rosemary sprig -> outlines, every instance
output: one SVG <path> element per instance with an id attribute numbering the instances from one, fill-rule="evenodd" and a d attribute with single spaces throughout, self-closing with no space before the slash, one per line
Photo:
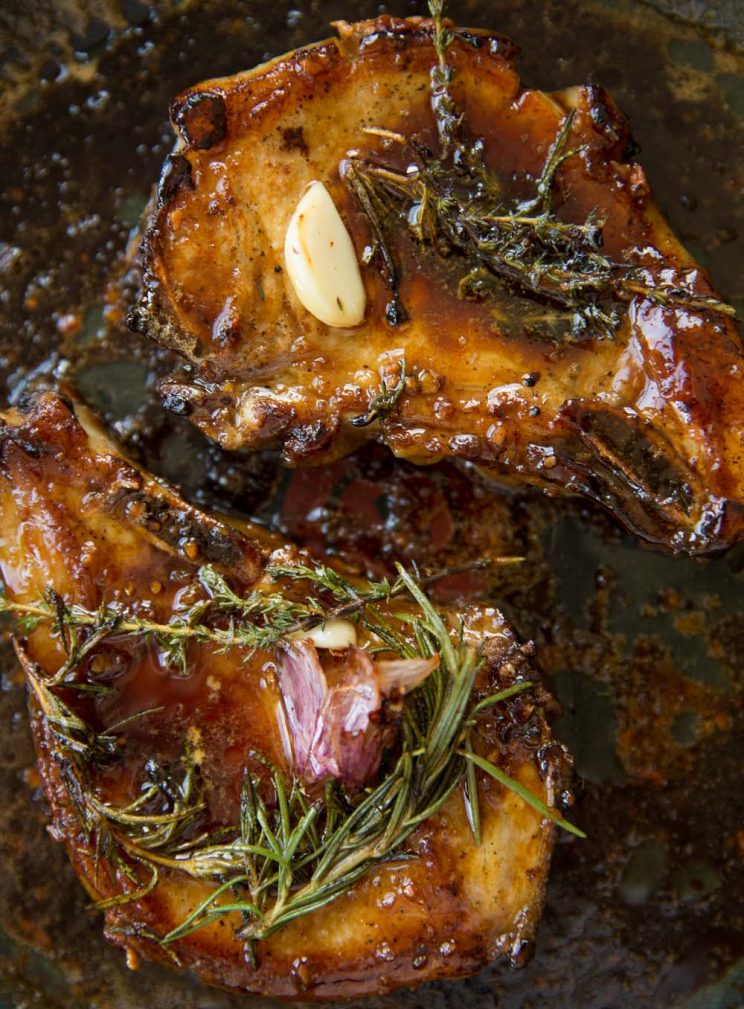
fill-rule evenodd
<path id="1" fill-rule="evenodd" d="M 735 310 L 723 301 L 653 277 L 643 267 L 614 261 L 602 253 L 604 221 L 594 212 L 581 225 L 562 221 L 553 210 L 554 182 L 563 163 L 580 154 L 583 148 L 568 148 L 575 115 L 573 110 L 566 115 L 535 185 L 534 195 L 528 200 L 504 200 L 500 178 L 486 165 L 483 140 L 469 136 L 450 90 L 453 74 L 446 55 L 455 33 L 443 23 L 443 0 L 431 0 L 436 62 L 430 73 L 431 101 L 439 137 L 439 152 L 435 155 L 412 139 L 385 129 L 367 129 L 363 132 L 396 144 L 408 155 L 409 164 L 400 170 L 363 151 L 351 151 L 344 164 L 344 178 L 370 225 L 373 237 L 372 258 L 377 260 L 402 320 L 407 317 L 399 296 L 400 271 L 392 250 L 393 236 L 406 228 L 418 244 L 447 257 L 457 255 L 465 263 L 457 294 L 468 301 L 504 292 L 541 303 L 549 309 L 539 321 L 578 337 L 589 331 L 604 339 L 612 336 L 622 320 L 620 305 L 640 294 L 660 304 L 677 304 L 735 317 Z M 521 310 L 525 323 L 531 319 Z"/>
<path id="2" fill-rule="evenodd" d="M 579 836 L 584 834 L 473 748 L 476 724 L 484 712 L 532 685 L 523 681 L 474 703 L 472 694 L 481 659 L 474 647 L 452 632 L 417 580 L 399 564 L 394 581 L 350 581 L 327 565 L 289 564 L 272 567 L 274 577 L 310 584 L 307 602 L 297 604 L 275 593 L 238 595 L 214 569 L 200 569 L 199 579 L 208 596 L 197 604 L 200 621 L 212 612 L 231 621 L 228 641 L 254 640 L 247 626 L 258 619 L 277 633 L 304 621 L 327 618 L 328 613 L 358 614 L 383 648 L 403 655 L 440 656 L 437 668 L 403 702 L 399 748 L 375 785 L 358 795 L 348 795 L 339 782 L 327 781 L 323 794 L 311 796 L 254 752 L 263 772 L 244 776 L 238 825 L 207 830 L 203 780 L 187 751 L 174 767 L 164 768 L 148 760 L 137 799 L 121 806 L 102 799 L 95 788 L 96 770 L 125 757 L 120 724 L 97 734 L 66 701 L 71 685 L 57 674 L 47 678 L 19 651 L 32 690 L 57 747 L 62 776 L 88 842 L 95 845 L 98 863 L 109 865 L 112 877 L 127 881 L 125 891 L 102 902 L 103 907 L 140 900 L 157 885 L 163 869 L 215 884 L 211 893 L 184 921 L 158 940 L 165 948 L 224 915 L 236 915 L 237 933 L 255 959 L 258 943 L 294 919 L 332 902 L 381 861 L 410 858 L 404 844 L 414 829 L 440 809 L 456 788 L 461 787 L 473 836 L 480 839 L 476 767 L 519 795 L 543 817 Z M 3 607 L 53 624 L 68 650 L 67 672 L 73 650 L 79 657 L 90 653 L 82 630 L 101 641 L 104 633 L 164 636 L 172 629 L 118 611 L 90 613 L 48 595 L 37 606 L 0 601 Z M 221 628 L 207 627 L 191 615 L 175 628 L 178 638 L 192 636 L 226 646 Z M 382 616 L 376 606 L 404 593 L 413 604 Z"/>

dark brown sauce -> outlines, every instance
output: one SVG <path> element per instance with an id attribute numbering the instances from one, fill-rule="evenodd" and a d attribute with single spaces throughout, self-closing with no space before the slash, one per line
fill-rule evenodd
<path id="1" fill-rule="evenodd" d="M 127 756 L 124 766 L 107 765 L 101 779 L 107 793 L 115 795 L 119 802 L 131 801 L 147 777 L 144 770 L 149 759 L 161 767 L 178 766 L 182 774 L 185 749 L 194 758 L 205 784 L 209 827 L 239 823 L 240 793 L 245 765 L 254 773 L 262 769 L 250 758 L 246 761 L 246 747 L 252 739 L 265 758 L 282 767 L 286 759 L 279 732 L 276 710 L 279 698 L 270 675 L 262 677 L 260 657 L 245 671 L 220 655 L 197 647 L 188 654 L 188 675 L 180 675 L 152 648 L 142 649 L 122 675 L 111 683 L 115 690 L 97 703 L 92 722 L 104 729 L 132 718 L 118 735 Z M 149 715 L 137 718 L 145 710 Z"/>
<path id="2" fill-rule="evenodd" d="M 636 1009 L 641 1006 L 735 1007 L 744 999 L 744 822 L 742 809 L 744 550 L 706 562 L 667 558 L 639 547 L 596 510 L 539 496 L 496 492 L 483 479 L 450 465 L 417 470 L 376 448 L 322 470 L 290 475 L 269 455 L 229 457 L 204 442 L 184 420 L 162 410 L 154 390 L 156 376 L 173 365 L 124 329 L 121 319 L 135 278 L 120 279 L 123 250 L 171 142 L 165 111 L 174 93 L 202 78 L 233 72 L 326 33 L 328 20 L 376 14 L 378 4 L 324 0 L 309 6 L 215 0 L 173 8 L 128 0 L 99 4 L 105 17 L 79 13 L 77 4 L 13 3 L 0 13 L 0 74 L 12 83 L 0 138 L 0 398 L 15 400 L 35 384 L 70 375 L 133 452 L 197 501 L 258 515 L 303 542 L 381 574 L 397 559 L 443 565 L 498 554 L 523 554 L 525 564 L 443 587 L 449 592 L 485 590 L 505 609 L 523 638 L 534 638 L 539 662 L 565 707 L 556 730 L 572 746 L 582 780 L 573 816 L 591 835 L 583 844 L 566 839 L 557 852 L 535 957 L 523 972 L 496 966 L 475 980 L 387 997 L 386 1005 L 464 1004 L 482 1009 Z M 680 237 L 711 272 L 724 297 L 744 307 L 742 169 L 744 163 L 742 59 L 706 35 L 655 15 L 645 3 L 506 0 L 495 9 L 485 2 L 451 5 L 454 18 L 504 31 L 523 47 L 519 65 L 527 84 L 553 89 L 593 80 L 605 85 L 630 117 L 655 194 Z M 0 759 L 0 909 L 0 1005 L 60 1007 L 239 1007 L 246 1002 L 150 966 L 130 974 L 119 953 L 108 949 L 60 848 L 47 838 L 19 680 L 9 651 L 3 653 Z M 394 13 L 423 10 L 401 3 Z"/>

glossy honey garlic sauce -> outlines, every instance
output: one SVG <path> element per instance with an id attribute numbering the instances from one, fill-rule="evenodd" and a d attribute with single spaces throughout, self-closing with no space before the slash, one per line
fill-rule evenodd
<path id="1" fill-rule="evenodd" d="M 153 3 L 49 4 L 32 1 L 0 10 L 3 97 L 0 145 L 0 259 L 3 291 L 0 315 L 0 371 L 3 405 L 66 374 L 148 468 L 178 483 L 189 499 L 260 517 L 293 538 L 379 576 L 397 559 L 441 566 L 503 553 L 526 556 L 525 565 L 453 583 L 451 593 L 479 591 L 508 613 L 522 640 L 535 640 L 538 661 L 564 707 L 555 729 L 575 753 L 582 783 L 572 817 L 590 833 L 588 842 L 558 844 L 534 958 L 522 971 L 497 963 L 474 980 L 431 985 L 377 999 L 384 1006 L 467 1005 L 473 1009 L 691 1007 L 738 1003 L 744 937 L 740 824 L 744 578 L 740 548 L 706 561 L 664 557 L 643 549 L 592 506 L 530 494 L 498 493 L 491 483 L 452 463 L 417 469 L 375 447 L 315 470 L 289 474 L 271 453 L 231 456 L 203 440 L 185 418 L 163 411 L 154 385 L 178 363 L 128 333 L 122 319 L 133 303 L 139 277 L 121 279 L 124 250 L 173 139 L 166 112 L 174 95 L 204 80 L 241 71 L 330 33 L 329 21 L 377 17 L 378 3 L 252 4 L 249 13 L 229 0 L 175 6 Z M 736 4 L 705 4 L 710 32 L 658 14 L 647 3 L 505 0 L 496 16 L 491 4 L 451 5 L 457 23 L 487 27 L 516 40 L 520 77 L 526 86 L 553 91 L 590 81 L 604 86 L 629 118 L 656 201 L 695 260 L 707 268 L 722 297 L 741 308 L 744 219 L 737 168 L 744 160 L 740 131 L 742 58 L 726 40 L 737 37 Z M 237 1009 L 246 999 L 145 963 L 134 973 L 101 938 L 101 915 L 92 912 L 61 847 L 49 840 L 17 661 L 9 647 L 3 651 L 0 756 L 0 827 L 2 831 L 0 1001 L 68 1009 L 75 1006 Z M 389 10 L 398 17 L 426 12 L 406 5 Z M 684 4 L 676 13 L 694 13 L 700 5 Z"/>

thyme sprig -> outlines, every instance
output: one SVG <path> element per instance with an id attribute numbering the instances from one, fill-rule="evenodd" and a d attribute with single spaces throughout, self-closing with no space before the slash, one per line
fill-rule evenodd
<path id="1" fill-rule="evenodd" d="M 11 612 L 22 619 L 21 631 L 27 635 L 40 622 L 50 623 L 67 651 L 67 660 L 55 676 L 54 683 L 62 683 L 90 652 L 107 637 L 114 635 L 152 638 L 174 666 L 186 673 L 187 659 L 186 648 L 190 642 L 212 644 L 221 650 L 242 649 L 248 658 L 258 650 L 269 650 L 293 632 L 303 630 L 336 616 L 336 609 L 324 607 L 318 598 L 310 596 L 303 602 L 291 600 L 280 594 L 255 590 L 242 597 L 232 590 L 223 576 L 209 565 L 198 569 L 197 579 L 207 594 L 166 623 L 139 615 L 115 602 L 103 603 L 94 611 L 75 604 L 69 605 L 53 590 L 49 590 L 35 603 L 22 603 L 0 595 L 0 612 Z M 299 570 L 313 574 L 320 588 L 332 587 L 333 572 L 320 564 L 317 570 L 301 566 L 287 566 L 267 569 L 270 575 L 300 578 Z M 384 599 L 392 588 L 386 583 L 374 592 L 374 599 Z M 89 636 L 81 643 L 80 630 L 86 630 Z M 363 596 L 357 601 L 363 606 Z"/>
<path id="2" fill-rule="evenodd" d="M 207 594 L 165 623 L 141 615 L 116 602 L 103 603 L 94 611 L 76 604 L 68 605 L 54 589 L 48 589 L 38 601 L 26 603 L 13 600 L 0 592 L 0 613 L 11 613 L 18 619 L 20 632 L 27 636 L 39 623 L 50 623 L 65 648 L 67 659 L 53 679 L 54 684 L 70 681 L 73 671 L 107 638 L 114 635 L 150 638 L 156 642 L 165 658 L 184 674 L 188 670 L 187 646 L 192 642 L 214 645 L 222 651 L 241 649 L 248 660 L 257 650 L 271 650 L 290 635 L 301 633 L 329 620 L 358 618 L 361 611 L 372 604 L 396 598 L 408 590 L 404 579 L 369 581 L 362 579 L 351 581 L 329 566 L 315 561 L 312 566 L 303 563 L 271 564 L 265 570 L 271 578 L 308 582 L 312 589 L 301 602 L 281 594 L 255 589 L 243 596 L 236 593 L 217 570 L 207 564 L 199 568 L 196 578 Z M 462 572 L 522 563 L 523 557 L 493 557 L 436 572 L 421 579 L 422 585 L 429 586 L 443 579 Z M 85 690 L 85 684 L 75 684 L 76 688 Z"/>
<path id="3" fill-rule="evenodd" d="M 191 642 L 211 644 L 223 650 L 241 647 L 249 658 L 256 650 L 272 648 L 294 629 L 302 627 L 305 620 L 323 621 L 324 617 L 313 604 L 295 603 L 277 594 L 254 591 L 244 598 L 230 598 L 226 582 L 213 568 L 206 566 L 199 569 L 199 578 L 207 592 L 217 590 L 215 594 L 199 601 L 165 623 L 137 614 L 115 602 L 102 603 L 97 610 L 89 610 L 77 604 L 67 605 L 52 589 L 35 603 L 23 603 L 0 596 L 0 612 L 11 612 L 23 618 L 23 632 L 27 634 L 39 623 L 51 623 L 67 651 L 67 660 L 55 676 L 55 682 L 62 683 L 90 652 L 106 638 L 115 635 L 150 638 L 157 642 L 163 653 L 174 666 L 186 673 L 187 661 L 186 647 Z M 81 645 L 79 631 L 86 629 L 90 634 Z M 223 624 L 211 622 L 215 618 L 227 618 Z"/>
<path id="4" fill-rule="evenodd" d="M 221 917 L 231 914 L 250 957 L 257 957 L 257 943 L 296 918 L 331 903 L 378 863 L 413 857 L 404 845 L 417 826 L 437 812 L 460 785 L 474 838 L 481 835 L 475 767 L 495 778 L 548 820 L 580 837 L 584 834 L 473 747 L 477 724 L 484 713 L 533 684 L 521 681 L 491 696 L 473 701 L 474 685 L 482 660 L 477 650 L 449 627 L 416 578 L 399 565 L 394 581 L 352 581 L 326 565 L 276 564 L 273 577 L 309 584 L 314 594 L 307 603 L 295 603 L 270 592 L 262 602 L 252 593 L 238 595 L 214 569 L 200 569 L 199 577 L 209 596 L 200 602 L 202 619 L 210 606 L 232 618 L 228 641 L 220 634 L 215 640 L 222 648 L 234 643 L 252 620 L 278 620 L 283 629 L 333 613 L 358 614 L 385 649 L 405 655 L 440 656 L 439 666 L 403 700 L 400 745 L 375 786 L 350 796 L 338 782 L 329 779 L 322 794 L 311 795 L 257 753 L 250 754 L 264 773 L 244 772 L 238 824 L 207 830 L 203 777 L 188 751 L 171 769 L 148 760 L 137 799 L 122 805 L 103 800 L 95 787 L 96 771 L 124 758 L 123 722 L 98 733 L 67 703 L 71 684 L 56 674 L 47 678 L 20 651 L 30 686 L 55 742 L 63 780 L 88 842 L 95 845 L 97 864 L 107 864 L 126 889 L 100 903 L 103 907 L 140 900 L 155 888 L 164 869 L 214 885 L 210 893 L 178 926 L 156 940 L 166 948 Z M 171 625 L 156 625 L 120 612 L 91 613 L 48 596 L 36 607 L 2 601 L 3 608 L 54 624 L 70 655 L 90 654 L 80 632 L 166 635 Z M 404 593 L 411 603 L 383 617 L 376 606 Z M 185 617 L 176 634 L 210 640 L 194 621 Z M 156 712 L 150 709 L 129 718 L 147 718 Z"/>
<path id="5" fill-rule="evenodd" d="M 564 222 L 555 213 L 553 203 L 555 180 L 562 165 L 585 149 L 568 147 L 576 111 L 572 110 L 565 117 L 528 200 L 505 199 L 500 179 L 486 164 L 483 139 L 470 137 L 451 93 L 453 71 L 446 54 L 455 34 L 443 21 L 443 0 L 430 0 L 437 60 L 430 73 L 431 102 L 438 132 L 439 150 L 436 155 L 413 139 L 385 129 L 369 128 L 363 132 L 398 146 L 410 160 L 405 168 L 397 168 L 364 151 L 351 151 L 343 166 L 345 180 L 371 227 L 373 242 L 368 260 L 376 259 L 393 296 L 388 318 L 392 324 L 408 317 L 399 295 L 400 270 L 392 250 L 392 239 L 404 226 L 418 244 L 450 258 L 455 253 L 466 265 L 457 289 L 459 297 L 473 301 L 494 293 L 512 293 L 542 303 L 548 309 L 539 321 L 577 336 L 590 332 L 604 339 L 612 336 L 622 320 L 621 305 L 641 294 L 659 304 L 677 304 L 735 317 L 735 310 L 725 302 L 664 280 L 656 280 L 643 266 L 616 262 L 602 253 L 604 220 L 594 211 L 581 223 Z"/>

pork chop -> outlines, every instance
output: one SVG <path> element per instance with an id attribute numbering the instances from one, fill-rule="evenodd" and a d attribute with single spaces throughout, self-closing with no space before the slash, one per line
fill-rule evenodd
<path id="1" fill-rule="evenodd" d="M 667 549 L 697 553 L 724 547 L 740 538 L 744 527 L 744 354 L 735 321 L 704 272 L 677 240 L 655 205 L 625 118 L 600 87 L 585 85 L 550 94 L 522 87 L 514 66 L 516 46 L 494 32 L 450 28 L 445 43 L 446 74 L 438 63 L 434 21 L 386 17 L 337 27 L 339 36 L 288 54 L 247 72 L 202 83 L 177 96 L 170 111 L 177 145 L 164 166 L 142 245 L 143 288 L 130 320 L 134 328 L 182 355 L 188 366 L 163 384 L 164 401 L 226 447 L 279 445 L 292 466 L 330 460 L 371 438 L 383 440 L 398 456 L 425 464 L 448 456 L 467 460 L 513 482 L 582 495 L 600 502 L 635 533 Z M 329 325 L 308 311 L 288 275 L 284 241 L 299 200 L 310 183 L 323 183 L 349 233 L 360 267 L 367 310 L 358 326 Z"/>
<path id="2" fill-rule="evenodd" d="M 518 962 L 527 952 L 540 919 L 566 754 L 551 738 L 543 715 L 550 699 L 500 612 L 485 605 L 436 610 L 410 581 L 398 591 L 343 574 L 250 526 L 205 514 L 124 458 L 83 407 L 45 393 L 0 417 L 0 573 L 7 589 L 0 606 L 19 616 L 17 651 L 30 688 L 32 726 L 55 838 L 63 843 L 79 879 L 105 912 L 105 935 L 135 962 L 138 956 L 188 967 L 210 984 L 289 999 L 349 998 L 477 970 L 499 954 Z"/>

